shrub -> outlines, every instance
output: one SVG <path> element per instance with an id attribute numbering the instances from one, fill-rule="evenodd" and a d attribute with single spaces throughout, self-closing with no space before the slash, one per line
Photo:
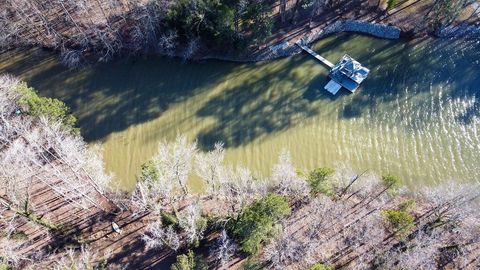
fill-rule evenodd
<path id="1" fill-rule="evenodd" d="M 382 177 L 382 181 L 385 187 L 389 189 L 393 190 L 400 186 L 400 178 L 394 175 L 388 174 L 383 176 Z"/>
<path id="2" fill-rule="evenodd" d="M 409 211 L 415 208 L 416 203 L 415 199 L 409 199 L 403 202 L 398 205 L 398 210 L 403 211 Z"/>
<path id="3" fill-rule="evenodd" d="M 45 116 L 51 120 L 60 121 L 64 127 L 69 128 L 73 128 L 76 122 L 76 118 L 68 112 L 70 111 L 67 105 L 60 100 L 46 97 L 40 97 L 33 88 L 28 87 L 25 83 L 22 83 L 17 86 L 17 90 L 22 96 L 19 101 L 20 105 L 27 106 L 27 113 L 32 116 Z"/>
<path id="4" fill-rule="evenodd" d="M 204 270 L 208 269 L 207 265 L 204 259 L 200 256 L 196 256 L 193 251 L 189 250 L 186 254 L 178 255 L 176 258 L 176 262 L 172 265 L 170 269 L 173 270 Z"/>
<path id="5" fill-rule="evenodd" d="M 162 224 L 164 224 L 166 226 L 172 226 L 177 227 L 179 223 L 178 219 L 175 215 L 175 214 L 170 213 L 163 211 L 161 211 L 161 216 Z"/>
<path id="6" fill-rule="evenodd" d="M 267 196 L 254 202 L 246 208 L 233 225 L 232 231 L 233 235 L 237 238 L 240 245 L 241 250 L 249 254 L 254 254 L 259 250 L 261 243 L 272 237 L 275 231 L 276 222 L 287 215 L 290 214 L 291 210 L 286 199 L 280 195 L 269 193 Z"/>
<path id="7" fill-rule="evenodd" d="M 16 232 L 12 233 L 11 238 L 11 239 L 21 241 L 21 240 L 25 241 L 28 240 L 28 237 L 26 233 L 22 231 L 18 231 L 20 232 Z"/>
<path id="8" fill-rule="evenodd" d="M 323 168 L 318 168 L 313 170 L 309 173 L 307 177 L 307 181 L 309 184 L 311 188 L 311 192 L 315 195 L 316 195 L 320 193 L 330 196 L 334 195 L 334 190 L 333 186 L 331 182 L 329 182 L 328 177 L 334 173 L 335 171 L 334 169 L 325 167 L 321 167 Z"/>
<path id="9" fill-rule="evenodd" d="M 451 24 L 461 13 L 465 3 L 465 1 L 451 0 L 439 0 L 434 2 L 433 6 L 426 18 L 427 23 L 428 22 L 429 26 L 433 28 L 432 30 L 437 30 L 439 27 Z"/>
<path id="10" fill-rule="evenodd" d="M 332 266 L 320 263 L 317 263 L 313 265 L 307 270 L 332 270 L 335 268 L 333 267 Z"/>
<path id="11" fill-rule="evenodd" d="M 412 230 L 414 227 L 414 217 L 410 213 L 400 210 L 391 209 L 385 210 L 382 213 L 387 223 L 388 228 L 394 233 L 397 237 L 402 238 L 406 237 Z"/>
<path id="12" fill-rule="evenodd" d="M 397 5 L 397 0 L 388 0 L 387 5 L 387 9 L 389 10 L 393 8 Z"/>
<path id="13" fill-rule="evenodd" d="M 250 256 L 251 257 L 247 257 L 246 261 L 243 263 L 242 268 L 245 270 L 261 270 L 265 269 L 262 262 L 257 259 L 259 258 L 254 258 Z"/>
<path id="14" fill-rule="evenodd" d="M 186 254 L 182 254 L 177 256 L 176 258 L 176 262 L 171 266 L 171 270 L 187 270 L 194 269 L 195 265 L 195 260 L 194 255 L 192 251 L 190 251 Z"/>
<path id="15" fill-rule="evenodd" d="M 141 167 L 140 180 L 144 181 L 145 180 L 158 180 L 160 176 L 160 173 L 154 161 L 150 160 L 141 165 Z"/>

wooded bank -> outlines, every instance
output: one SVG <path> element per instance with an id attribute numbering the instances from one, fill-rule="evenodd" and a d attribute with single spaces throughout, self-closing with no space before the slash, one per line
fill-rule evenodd
<path id="1" fill-rule="evenodd" d="M 397 26 L 402 30 L 402 36 L 410 38 L 438 32 L 444 27 L 465 24 L 477 28 L 480 21 L 478 7 L 473 0 L 430 0 L 424 1 L 410 0 L 404 1 L 310 0 L 254 1 L 247 0 L 225 1 L 183 1 L 111 0 L 53 1 L 1 0 L 0 26 L 3 30 L 0 34 L 0 47 L 34 45 L 58 50 L 63 63 L 74 68 L 89 59 L 107 61 L 116 55 L 156 53 L 173 56 L 179 56 L 185 59 L 213 57 L 236 60 L 254 60 L 267 53 L 271 47 L 286 41 L 293 43 L 300 38 L 314 34 L 340 21 L 357 21 Z"/>

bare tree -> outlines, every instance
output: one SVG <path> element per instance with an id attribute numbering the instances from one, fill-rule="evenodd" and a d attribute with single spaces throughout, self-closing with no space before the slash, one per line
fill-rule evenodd
<path id="1" fill-rule="evenodd" d="M 470 267 L 476 267 L 480 266 L 480 257 L 475 255 L 480 245 L 480 228 L 478 225 L 480 222 L 480 214 L 477 208 L 476 212 L 469 217 L 463 220 L 456 229 L 455 239 L 455 243 L 458 248 L 452 263 L 454 269 L 467 269 Z"/>
<path id="2" fill-rule="evenodd" d="M 234 241 L 228 236 L 226 230 L 222 230 L 220 234 L 216 240 L 214 245 L 210 252 L 213 256 L 215 260 L 216 265 L 221 269 L 228 269 L 228 263 L 232 258 L 238 249 L 238 247 Z"/>
<path id="3" fill-rule="evenodd" d="M 150 168 L 154 173 L 144 174 L 138 181 L 134 192 L 132 196 L 132 201 L 139 211 L 148 210 L 160 211 L 169 205 L 175 207 L 173 203 L 179 198 L 178 189 L 183 197 L 189 194 L 188 181 L 190 175 L 193 169 L 193 161 L 197 152 L 196 143 L 188 143 L 186 137 L 182 136 L 178 136 L 174 142 L 161 142 L 158 147 L 158 151 L 149 164 Z"/>
<path id="4" fill-rule="evenodd" d="M 197 203 L 193 202 L 177 213 L 178 225 L 178 229 L 174 228 L 173 225 L 167 226 L 163 226 L 161 219 L 156 219 L 147 226 L 146 231 L 142 236 L 142 238 L 146 245 L 147 249 L 167 247 L 176 251 L 183 245 L 189 245 L 203 238 L 203 234 L 204 228 L 201 223 L 201 208 Z"/>
<path id="5" fill-rule="evenodd" d="M 456 226 L 464 220 L 469 218 L 479 212 L 477 211 L 476 200 L 480 197 L 479 184 L 475 183 L 464 184 L 448 183 L 431 188 L 425 188 L 418 193 L 418 198 L 431 204 L 431 209 L 428 211 L 423 220 L 425 222 L 434 222 L 437 227 L 445 225 Z"/>
<path id="6" fill-rule="evenodd" d="M 186 208 L 179 212 L 177 218 L 178 218 L 179 226 L 182 229 L 186 236 L 187 243 L 191 244 L 203 238 L 203 234 L 205 228 L 201 226 L 200 222 L 201 216 L 201 206 L 197 203 L 192 203 L 186 207 Z"/>
<path id="7" fill-rule="evenodd" d="M 240 213 L 247 203 L 251 201 L 258 196 L 266 194 L 268 187 L 268 182 L 259 179 L 255 179 L 250 170 L 242 167 L 235 168 L 227 167 L 222 171 L 220 186 L 219 196 L 223 198 L 231 208 L 230 209 L 230 213 L 234 215 Z"/>
<path id="8" fill-rule="evenodd" d="M 60 56 L 60 60 L 61 64 L 70 68 L 76 68 L 80 66 L 81 62 L 82 55 L 81 51 L 77 50 L 73 50 L 63 49 L 61 52 Z"/>
<path id="9" fill-rule="evenodd" d="M 295 196 L 302 196 L 307 195 L 310 191 L 308 184 L 304 177 L 300 176 L 297 172 L 291 161 L 291 157 L 289 152 L 285 150 L 282 150 L 277 164 L 275 164 L 272 170 L 271 181 L 274 190 L 280 194 L 284 195 Z"/>
<path id="10" fill-rule="evenodd" d="M 100 61 L 107 61 L 122 51 L 137 53 L 146 51 L 151 47 L 155 47 L 159 41 L 159 34 L 166 31 L 160 28 L 165 24 L 165 17 L 168 12 L 176 3 L 170 0 L 151 1 L 147 0 L 133 1 L 81 0 L 76 1 L 72 0 L 33 1 L 25 0 L 4 0 L 0 17 L 0 46 L 9 46 L 15 44 L 37 44 L 56 49 L 82 51 L 92 50 Z M 188 54 L 194 53 L 198 42 L 193 42 L 189 48 Z M 166 47 L 169 53 L 173 53 L 171 38 Z"/>
<path id="11" fill-rule="evenodd" d="M 14 43 L 15 36 L 17 35 L 18 31 L 18 24 L 11 21 L 8 16 L 7 11 L 8 10 L 6 10 L 0 11 L 0 49 L 4 47 L 8 47 Z"/>
<path id="12" fill-rule="evenodd" d="M 25 224 L 26 218 L 11 211 L 0 211 L 0 231 L 2 232 L 0 235 L 0 266 L 15 269 L 24 267 L 25 263 L 30 265 L 35 263 L 35 262 L 44 258 L 44 253 L 39 251 L 38 251 L 33 254 L 28 254 L 24 251 L 29 245 L 31 243 L 29 237 L 21 230 L 18 228 L 23 224 Z M 34 223 L 29 223 L 31 230 L 36 231 L 36 237 L 43 238 L 49 238 L 50 236 L 48 231 L 43 229 L 42 227 Z"/>
<path id="13" fill-rule="evenodd" d="M 159 167 L 166 178 L 177 183 L 185 195 L 189 192 L 187 183 L 189 175 L 192 169 L 192 163 L 197 150 L 196 143 L 188 143 L 185 136 L 178 136 L 173 144 L 169 144 L 165 142 L 159 144 L 158 153 L 153 159 L 159 164 Z"/>
<path id="14" fill-rule="evenodd" d="M 441 247 L 436 234 L 419 233 L 409 244 L 405 250 L 399 254 L 398 262 L 403 268 L 412 270 L 419 269 L 433 269 L 437 267 L 436 259 L 438 254 Z"/>
<path id="15" fill-rule="evenodd" d="M 76 33 L 75 37 L 77 37 L 78 41 L 77 41 L 79 45 L 83 48 L 87 46 L 89 42 L 89 38 L 87 34 L 83 28 L 79 25 L 73 17 L 68 8 L 68 5 L 72 2 L 68 0 L 54 0 L 54 3 L 61 7 L 61 9 L 63 13 L 73 25 L 77 33 Z"/>
<path id="16" fill-rule="evenodd" d="M 168 32 L 163 34 L 159 37 L 158 46 L 160 53 L 170 56 L 174 56 L 175 50 L 177 46 L 177 42 L 178 34 L 174 31 L 170 31 Z"/>
<path id="17" fill-rule="evenodd" d="M 47 217 L 51 214 L 43 199 L 33 197 L 32 193 L 40 188 L 45 188 L 50 191 L 52 197 L 63 200 L 73 207 L 87 209 L 92 206 L 103 209 L 101 200 L 110 181 L 110 176 L 105 173 L 102 160 L 98 152 L 90 150 L 81 137 L 63 126 L 58 120 L 51 120 L 42 116 L 38 118 L 26 115 L 22 115 L 22 111 L 30 108 L 22 108 L 17 102 L 21 96 L 17 91 L 18 84 L 15 79 L 7 76 L 0 76 L 0 102 L 5 103 L 0 112 L 0 168 L 0 199 L 2 207 L 28 217 L 32 216 L 32 220 L 39 220 L 31 215 L 42 213 Z"/>
<path id="18" fill-rule="evenodd" d="M 55 261 L 53 269 L 58 270 L 76 269 L 80 269 L 91 270 L 96 269 L 96 261 L 99 259 L 97 254 L 88 247 L 86 246 L 81 246 L 78 252 L 72 248 L 68 248 L 60 259 Z"/>
<path id="19" fill-rule="evenodd" d="M 15 266 L 19 264 L 21 260 L 25 259 L 25 257 L 19 249 L 19 241 L 4 237 L 5 238 L 0 238 L 0 265 Z"/>
<path id="20" fill-rule="evenodd" d="M 222 143 L 216 143 L 213 150 L 206 153 L 198 153 L 196 157 L 196 171 L 198 176 L 205 182 L 206 186 L 206 191 L 210 194 L 214 194 L 218 192 L 221 179 L 220 181 L 223 159 L 224 161 L 225 153 Z"/>
<path id="21" fill-rule="evenodd" d="M 343 235 L 344 241 L 346 246 L 354 249 L 362 246 L 366 246 L 370 248 L 376 245 L 380 244 L 387 235 L 383 226 L 382 220 L 378 213 L 374 213 L 363 218 L 357 220 L 353 223 L 348 224 L 344 225 Z"/>
<path id="22" fill-rule="evenodd" d="M 263 260 L 267 261 L 272 269 L 285 269 L 289 266 L 302 260 L 303 260 L 309 244 L 302 241 L 294 236 L 293 232 L 283 226 L 283 230 L 281 235 L 264 248 L 263 253 Z"/>
<path id="23" fill-rule="evenodd" d="M 133 193 L 131 199 L 134 206 L 136 212 L 142 212 L 148 210 L 152 210 L 159 212 L 176 199 L 174 191 L 176 185 L 172 180 L 162 175 L 155 175 L 147 174 L 140 178 L 137 182 L 136 187 Z M 153 163 L 154 169 L 159 172 L 160 172 L 159 164 L 154 162 Z"/>
<path id="24" fill-rule="evenodd" d="M 181 240 L 179 234 L 175 230 L 172 225 L 164 227 L 160 219 L 147 225 L 146 232 L 142 235 L 142 239 L 145 243 L 147 249 L 167 247 L 175 251 L 178 250 L 181 244 Z"/>
<path id="25" fill-rule="evenodd" d="M 194 55 L 198 50 L 200 46 L 200 38 L 196 37 L 192 38 L 191 38 L 187 44 L 187 45 L 183 52 L 182 57 L 184 61 L 191 60 Z"/>

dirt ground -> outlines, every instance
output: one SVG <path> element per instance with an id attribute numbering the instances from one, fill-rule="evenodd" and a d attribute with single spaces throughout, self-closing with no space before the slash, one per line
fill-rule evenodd
<path id="1" fill-rule="evenodd" d="M 100 207 L 93 206 L 88 209 L 79 209 L 60 198 L 52 191 L 39 184 L 32 194 L 32 202 L 36 205 L 42 205 L 43 208 L 52 210 L 44 213 L 38 212 L 40 217 L 49 223 L 60 226 L 59 230 L 49 230 L 22 217 L 16 218 L 15 235 L 24 234 L 24 238 L 15 240 L 21 245 L 19 251 L 25 257 L 19 269 L 52 269 L 65 253 L 68 248 L 78 249 L 83 245 L 88 246 L 90 251 L 94 252 L 96 263 L 108 262 L 109 269 L 167 269 L 175 260 L 177 254 L 169 249 L 146 249 L 142 237 L 148 224 L 160 218 L 148 211 L 141 213 L 133 213 L 129 210 L 121 212 L 106 198 L 97 194 L 100 202 Z M 208 256 L 208 251 L 218 235 L 216 232 L 206 233 L 206 239 L 201 243 L 202 249 L 195 251 L 204 254 L 207 261 L 211 260 Z M 202 198 L 203 212 L 217 211 L 222 203 L 212 198 Z M 115 232 L 112 227 L 112 222 L 117 223 L 121 229 L 120 233 Z M 178 211 L 187 205 L 188 199 L 179 202 Z M 240 262 L 242 258 L 236 257 L 230 262 L 232 267 Z M 13 215 L 13 211 L 7 211 L 2 218 L 7 219 Z M 31 259 L 35 259 L 35 267 L 31 268 Z M 185 251 L 180 249 L 178 255 Z M 0 227 L 0 231 L 6 228 Z"/>
<path id="2" fill-rule="evenodd" d="M 393 9 L 386 11 L 386 5 L 378 4 L 378 0 L 349 0 L 337 1 L 336 5 L 319 10 L 316 14 L 298 8 L 294 16 L 293 13 L 294 7 L 296 0 L 291 0 L 287 2 L 287 11 L 285 24 L 280 21 L 279 8 L 277 5 L 273 10 L 273 14 L 276 22 L 271 36 L 263 43 L 255 47 L 241 55 L 233 55 L 228 57 L 238 60 L 247 59 L 253 55 L 259 55 L 268 50 L 272 46 L 287 41 L 292 44 L 303 37 L 307 36 L 311 33 L 319 32 L 322 29 L 340 20 L 357 20 L 374 23 L 396 26 L 402 30 L 401 37 L 408 38 L 423 37 L 431 33 L 426 20 L 427 16 L 431 11 L 434 0 L 400 0 Z M 480 2 L 474 2 L 465 7 L 453 24 L 458 25 L 464 24 L 480 26 Z M 226 58 L 213 53 L 212 57 Z"/>
<path id="3" fill-rule="evenodd" d="M 79 210 L 55 195 L 51 190 L 46 189 L 39 185 L 32 197 L 33 200 L 43 202 L 45 209 L 52 209 L 44 217 L 52 223 L 61 225 L 61 230 L 49 232 L 40 226 L 27 221 L 23 218 L 18 219 L 19 225 L 17 231 L 27 236 L 23 241 L 21 252 L 31 258 L 43 258 L 33 269 L 51 269 L 64 253 L 65 249 L 70 247 L 78 249 L 82 245 L 88 245 L 91 251 L 96 252 L 96 262 L 108 262 L 109 269 L 167 269 L 175 260 L 176 254 L 168 249 L 146 249 L 142 237 L 149 221 L 160 218 L 148 212 L 134 214 L 129 211 L 117 212 L 111 202 L 100 195 L 100 207 Z M 321 230 L 318 241 L 331 247 L 332 253 L 325 252 L 324 247 L 317 249 L 323 252 L 317 256 L 338 266 L 353 266 L 363 251 L 375 248 L 384 251 L 391 249 L 397 242 L 391 233 L 357 248 L 345 246 L 344 231 L 353 228 L 367 217 L 380 213 L 382 209 L 389 209 L 402 200 L 401 196 L 394 200 L 387 200 L 379 195 L 374 196 L 360 195 L 359 191 L 342 193 L 338 199 L 329 205 L 336 206 L 327 211 L 337 211 L 339 215 L 329 215 L 335 220 L 326 220 L 327 227 Z M 312 201 L 299 199 L 290 201 L 294 212 L 282 223 L 290 239 L 305 245 L 311 242 L 308 230 L 320 217 L 325 218 Z M 202 201 L 204 215 L 221 214 L 229 208 L 227 203 L 215 198 L 207 197 L 198 198 L 194 195 L 178 203 L 179 210 L 186 206 L 191 199 Z M 210 266 L 213 260 L 208 253 L 219 232 L 207 232 L 195 253 L 204 255 Z M 427 219 L 432 212 L 429 207 L 418 207 L 414 214 L 417 225 Z M 245 258 L 241 253 L 230 260 L 228 269 L 240 269 Z M 472 253 L 472 264 L 477 260 L 480 250 L 480 243 L 476 243 L 476 252 Z M 118 233 L 112 229 L 112 222 L 118 223 L 122 231 Z M 22 267 L 30 270 L 28 258 Z M 288 269 L 302 269 L 301 265 L 293 265 Z M 373 194 L 384 194 L 376 190 Z M 179 250 L 178 255 L 185 251 Z M 332 252 L 338 250 L 343 252 Z"/>
<path id="4" fill-rule="evenodd" d="M 302 8 L 301 0 L 286 0 L 286 10 L 284 23 L 280 17 L 278 0 L 271 0 L 272 8 L 271 15 L 274 19 L 274 25 L 271 36 L 265 41 L 250 48 L 240 53 L 234 52 L 215 51 L 210 48 L 203 48 L 197 52 L 194 58 L 200 59 L 209 58 L 244 61 L 255 60 L 257 55 L 267 54 L 270 46 L 287 41 L 291 44 L 303 37 L 316 32 L 336 22 L 344 20 L 353 20 L 397 26 L 402 30 L 401 36 L 405 38 L 421 37 L 430 34 L 433 30 L 428 28 L 427 16 L 432 10 L 434 0 L 398 0 L 395 7 L 387 11 L 386 0 L 328 0 L 328 5 L 312 13 L 313 8 Z M 55 36 L 65 37 L 66 42 L 62 46 L 75 48 L 76 41 L 79 37 L 77 26 L 66 21 L 59 14 L 71 14 L 80 25 L 87 29 L 91 26 L 92 22 L 102 22 L 98 25 L 110 22 L 113 28 L 118 29 L 127 37 L 130 29 L 125 18 L 138 13 L 138 9 L 125 4 L 114 8 L 106 15 L 101 12 L 90 12 L 91 18 L 86 18 L 81 11 L 75 10 L 72 6 L 69 11 L 62 10 L 60 6 L 47 2 L 37 2 L 38 8 L 45 12 L 45 16 L 53 18 L 51 22 L 51 27 L 55 28 L 55 35 L 49 32 L 46 36 L 38 36 L 44 31 L 38 27 L 32 30 L 21 31 L 19 39 L 20 43 L 49 48 L 60 49 L 55 42 Z M 480 26 L 480 1 L 473 1 L 461 11 L 453 25 L 467 24 Z M 127 54 L 138 52 L 143 45 L 127 38 L 123 42 L 122 52 Z M 98 33 L 92 31 L 83 33 L 91 38 L 93 43 L 102 43 Z M 178 45 L 176 55 L 182 55 L 185 46 Z M 33 22 L 34 18 L 27 17 L 26 22 Z M 143 0 L 139 3 L 146 3 L 149 1 Z"/>

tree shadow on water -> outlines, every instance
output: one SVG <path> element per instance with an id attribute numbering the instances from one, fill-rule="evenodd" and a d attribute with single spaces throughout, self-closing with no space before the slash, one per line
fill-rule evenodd
<path id="1" fill-rule="evenodd" d="M 15 75 L 24 75 L 27 81 L 43 95 L 58 98 L 66 102 L 77 117 L 82 133 L 88 142 L 102 140 L 112 133 L 123 131 L 130 127 L 159 117 L 174 104 L 185 100 L 226 82 L 226 88 L 211 98 L 196 112 L 196 116 L 215 119 L 214 123 L 202 130 L 198 136 L 199 144 L 204 148 L 218 141 L 224 141 L 226 146 L 235 147 L 300 124 L 320 111 L 317 101 L 322 100 L 334 101 L 342 99 L 342 107 L 339 111 L 339 118 L 351 118 L 360 117 L 366 112 L 380 113 L 386 110 L 376 110 L 380 106 L 395 109 L 396 101 L 428 92 L 438 85 L 453 84 L 444 98 L 466 98 L 478 97 L 478 87 L 480 78 L 475 73 L 474 61 L 480 61 L 479 53 L 474 50 L 479 46 L 472 43 L 440 40 L 417 40 L 410 42 L 358 38 L 349 34 L 342 34 L 328 39 L 316 50 L 334 61 L 338 60 L 327 52 L 332 51 L 350 54 L 371 70 L 370 75 L 357 92 L 352 95 L 343 90 L 334 97 L 322 89 L 328 80 L 327 74 L 314 66 L 320 65 L 310 57 L 304 54 L 275 62 L 243 66 L 235 63 L 213 62 L 184 64 L 179 61 L 158 57 L 130 58 L 88 66 L 75 70 L 69 70 L 57 64 L 51 53 L 36 53 L 33 61 L 31 57 L 12 57 L 12 65 L 4 67 L 5 60 L 0 61 L 2 67 L 0 72 L 10 72 Z M 478 98 L 472 107 L 455 118 L 466 125 L 479 115 Z M 412 105 L 420 108 L 425 104 L 418 101 Z M 356 46 L 367 41 L 371 42 L 365 46 Z M 301 72 L 295 69 L 301 67 Z"/>
<path id="2" fill-rule="evenodd" d="M 211 99 L 196 112 L 197 116 L 204 117 L 212 117 L 216 120 L 214 124 L 201 131 L 198 136 L 198 142 L 201 148 L 207 149 L 217 141 L 222 141 L 226 147 L 237 147 L 276 132 L 280 132 L 297 125 L 309 118 L 318 114 L 319 110 L 315 105 L 313 100 L 326 97 L 322 94 L 317 96 L 316 87 L 305 91 L 305 84 L 310 85 L 310 78 L 306 81 L 292 72 L 292 68 L 304 63 L 305 59 L 301 57 L 293 57 L 287 64 L 273 70 L 260 66 L 251 72 L 262 73 L 258 76 L 252 76 L 238 84 L 230 87 Z"/>
<path id="3" fill-rule="evenodd" d="M 324 87 L 330 80 L 329 76 L 322 75 L 315 76 L 308 85 L 306 90 L 303 93 L 303 98 L 311 102 L 314 102 L 318 100 L 325 100 L 334 101 L 348 94 L 346 90 L 342 89 L 335 95 L 331 94 L 324 89 Z"/>
<path id="4" fill-rule="evenodd" d="M 467 125 L 472 124 L 475 119 L 480 119 L 480 100 L 477 98 L 473 104 L 474 105 L 472 105 L 466 109 L 466 111 L 456 116 L 456 120 L 461 123 L 465 125 Z"/>
<path id="5" fill-rule="evenodd" d="M 380 106 L 396 110 L 396 102 L 408 99 L 415 102 L 410 102 L 409 106 L 413 106 L 413 110 L 420 110 L 435 96 L 442 95 L 442 102 L 457 98 L 471 98 L 478 95 L 479 77 L 475 74 L 475 61 L 480 61 L 480 55 L 478 51 L 478 44 L 463 40 L 419 39 L 408 42 L 402 41 L 379 41 L 382 46 L 371 44 L 375 48 L 367 53 L 361 53 L 352 47 L 353 52 L 352 56 L 371 69 L 369 76 L 350 100 L 346 100 L 346 104 L 339 113 L 339 118 L 352 118 L 361 117 L 365 112 L 376 113 L 390 113 L 384 109 L 377 110 Z M 457 116 L 457 120 L 466 123 L 478 115 L 478 106 L 474 105 L 462 115 Z M 432 102 L 433 110 L 441 110 L 439 103 Z M 411 99 L 419 94 L 426 98 L 416 99 Z"/>
<path id="6" fill-rule="evenodd" d="M 215 85 L 224 78 L 235 65 L 231 63 L 218 62 L 213 65 L 208 63 L 183 63 L 176 59 L 169 59 L 160 57 L 130 58 L 103 63 L 89 65 L 75 70 L 70 70 L 58 64 L 51 53 L 45 53 L 36 61 L 20 62 L 4 70 L 20 77 L 28 69 L 29 73 L 26 79 L 41 95 L 58 98 L 67 104 L 78 119 L 78 124 L 81 128 L 81 133 L 87 141 L 96 141 L 105 139 L 111 133 L 122 131 L 133 125 L 140 124 L 159 117 L 174 103 L 181 102 L 206 90 Z M 43 65 L 52 61 L 56 64 Z"/>

